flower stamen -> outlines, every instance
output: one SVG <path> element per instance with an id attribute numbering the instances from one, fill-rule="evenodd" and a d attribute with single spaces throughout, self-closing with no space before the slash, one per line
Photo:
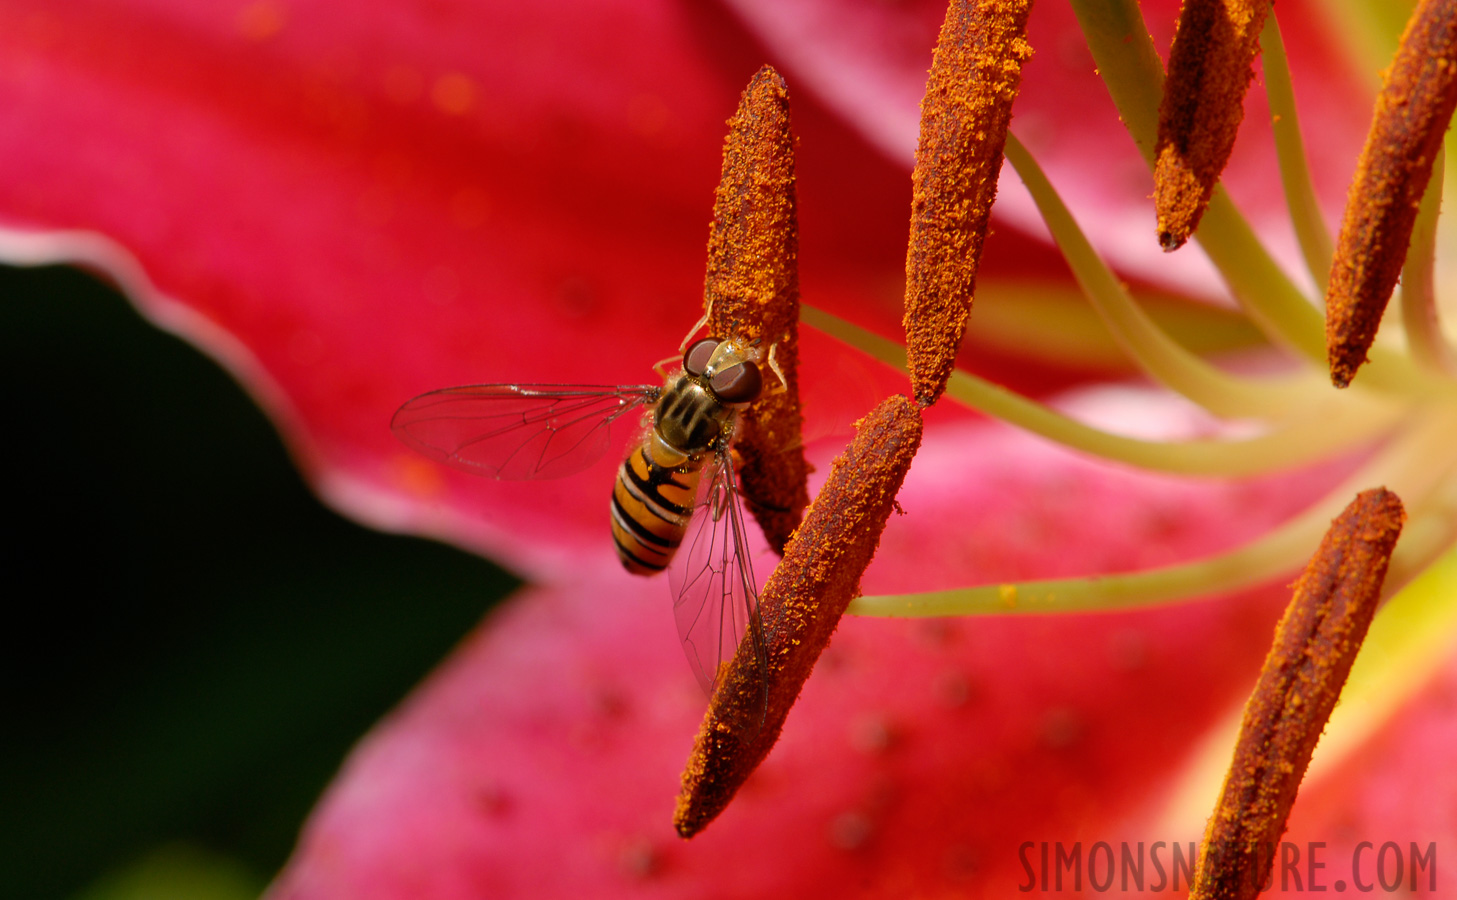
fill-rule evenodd
<path id="1" fill-rule="evenodd" d="M 859 593 L 860 579 L 872 559 L 903 480 L 920 443 L 922 423 L 918 406 L 903 396 L 891 396 L 862 420 L 848 449 L 835 460 L 827 482 L 814 501 L 766 585 L 761 600 L 768 659 L 768 699 L 762 727 L 751 733 L 733 724 L 757 713 L 762 696 L 758 682 L 761 675 L 747 641 L 741 645 L 712 699 L 685 770 L 674 821 L 678 833 L 686 839 L 698 833 L 718 815 L 775 744 L 788 713 L 851 599 Z"/>
<path id="2" fill-rule="evenodd" d="M 913 176 L 913 200 L 906 266 L 905 325 L 913 394 L 924 407 L 938 400 L 954 367 L 972 305 L 977 270 L 993 204 L 1012 105 L 1020 87 L 1021 68 L 1032 52 L 1025 35 L 1031 0 L 951 0 L 941 31 L 921 108 L 921 128 Z"/>
<path id="3" fill-rule="evenodd" d="M 1030 152 L 1011 134 L 1007 135 L 1006 156 L 1029 191 L 1044 222 L 1086 296 L 1125 351 L 1151 377 L 1221 417 L 1268 416 L 1281 414 L 1309 402 L 1310 380 L 1302 374 L 1293 378 L 1242 378 L 1224 373 L 1171 339 L 1131 297 L 1127 289 L 1095 250 Z"/>
<path id="4" fill-rule="evenodd" d="M 1401 303 L 1402 321 L 1412 357 L 1426 372 L 1449 377 L 1457 376 L 1457 362 L 1438 321 L 1436 280 L 1437 230 L 1444 180 L 1445 151 L 1440 145 L 1432 176 L 1422 197 L 1413 228 L 1410 247 L 1401 275 Z"/>
<path id="5" fill-rule="evenodd" d="M 900 617 L 1072 613 L 1122 609 L 1221 594 L 1262 584 L 1296 569 L 1339 508 L 1341 500 L 1360 486 L 1384 480 L 1399 487 L 1401 494 L 1422 499 L 1413 506 L 1408 536 L 1393 556 L 1387 585 L 1396 591 L 1415 578 L 1457 542 L 1457 506 L 1450 481 L 1457 466 L 1447 455 L 1457 436 L 1457 421 L 1447 420 L 1416 423 L 1327 496 L 1292 519 L 1248 543 L 1228 551 L 1172 565 L 1126 573 L 984 585 L 908 594 L 867 595 L 857 598 L 846 612 L 853 615 Z"/>
<path id="6" fill-rule="evenodd" d="M 1063 445 L 1114 462 L 1175 474 L 1231 477 L 1263 473 L 1312 462 L 1377 439 L 1398 423 L 1409 408 L 1403 404 L 1381 403 L 1358 395 L 1332 396 L 1328 390 L 1313 398 L 1307 393 L 1302 397 L 1303 408 L 1274 421 L 1270 429 L 1255 436 L 1237 439 L 1197 439 L 1175 442 L 1149 440 L 1110 433 L 960 369 L 953 371 L 945 393 L 952 400 Z M 808 324 L 893 367 L 906 369 L 906 350 L 897 343 L 818 309 L 807 305 L 801 311 Z"/>
<path id="7" fill-rule="evenodd" d="M 1277 16 L 1267 16 L 1260 39 L 1262 63 L 1273 136 L 1281 180 L 1292 224 L 1308 270 L 1321 292 L 1325 292 L 1333 251 L 1332 237 L 1320 207 L 1306 157 L 1290 71 Z"/>
<path id="8" fill-rule="evenodd" d="M 1222 188 L 1215 188 L 1200 223 L 1197 239 L 1247 317 L 1274 344 L 1288 348 L 1322 368 L 1327 362 L 1322 317 L 1285 273 Z M 1165 74 L 1136 0 L 1070 0 L 1100 75 L 1132 139 L 1149 167 L 1153 169 L 1158 116 Z M 1376 346 L 1363 384 L 1368 387 L 1396 391 L 1426 390 L 1428 386 L 1407 356 Z"/>
<path id="9" fill-rule="evenodd" d="M 755 74 L 744 91 L 725 142 L 721 180 L 716 192 L 705 282 L 705 300 L 710 334 L 759 341 L 767 357 L 771 347 L 785 390 L 766 390 L 740 417 L 735 446 L 743 460 L 739 470 L 745 500 L 774 550 L 782 553 L 808 502 L 807 481 L 809 467 L 802 450 L 802 421 L 798 385 L 798 338 L 799 292 L 797 261 L 798 241 L 794 155 L 787 86 L 775 69 L 765 65 Z"/>
<path id="10" fill-rule="evenodd" d="M 1377 102 L 1367 140 L 1359 158 L 1337 242 L 1326 299 L 1326 343 L 1332 383 L 1345 388 L 1365 361 L 1407 254 L 1421 197 L 1428 183 L 1443 136 L 1457 106 L 1457 0 L 1422 0 L 1410 19 Z"/>
<path id="11" fill-rule="evenodd" d="M 1273 865 L 1273 849 L 1282 834 L 1302 778 L 1374 615 L 1388 566 L 1406 514 L 1398 497 L 1383 487 L 1361 493 L 1332 524 L 1297 584 L 1246 710 L 1233 758 L 1218 803 L 1205 832 L 1190 898 L 1256 898 Z"/>
<path id="12" fill-rule="evenodd" d="M 1253 62 L 1259 50 L 1259 37 L 1270 8 L 1269 0 L 1184 0 L 1170 54 L 1166 84 L 1159 114 L 1155 174 L 1155 200 L 1159 244 L 1168 252 L 1182 246 L 1197 227 L 1232 150 L 1243 113 L 1244 98 L 1253 75 Z"/>

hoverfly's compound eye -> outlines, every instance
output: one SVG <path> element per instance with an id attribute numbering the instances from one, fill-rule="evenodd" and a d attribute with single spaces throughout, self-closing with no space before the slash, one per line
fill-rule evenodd
<path id="1" fill-rule="evenodd" d="M 731 404 L 751 402 L 760 394 L 762 387 L 762 377 L 757 365 L 750 360 L 731 366 L 715 373 L 710 380 L 710 386 L 713 392 L 722 402 Z"/>
<path id="2" fill-rule="evenodd" d="M 713 353 L 721 342 L 717 339 L 709 337 L 698 341 L 691 345 L 684 354 L 683 363 L 684 369 L 688 374 L 696 377 L 704 374 Z"/>

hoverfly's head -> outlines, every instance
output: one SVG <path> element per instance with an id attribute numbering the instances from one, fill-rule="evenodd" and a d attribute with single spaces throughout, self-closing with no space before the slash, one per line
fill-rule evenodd
<path id="1" fill-rule="evenodd" d="M 724 340 L 710 337 L 694 342 L 685 352 L 683 362 L 685 372 L 703 382 L 720 402 L 726 405 L 743 405 L 751 402 L 759 396 L 763 388 L 763 378 L 758 365 L 760 354 L 758 348 L 747 342 L 732 338 Z"/>

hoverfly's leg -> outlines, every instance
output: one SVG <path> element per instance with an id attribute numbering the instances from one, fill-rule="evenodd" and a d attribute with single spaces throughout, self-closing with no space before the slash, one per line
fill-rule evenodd
<path id="1" fill-rule="evenodd" d="M 708 324 L 711 308 L 711 304 L 703 316 L 694 324 L 685 337 L 680 346 L 679 351 L 680 355 L 685 352 L 696 334 Z"/>
<path id="2" fill-rule="evenodd" d="M 785 393 L 788 389 L 787 380 L 777 361 L 776 353 L 779 344 L 775 343 L 770 348 L 766 363 L 778 378 L 778 387 L 766 392 L 769 394 Z"/>
<path id="3" fill-rule="evenodd" d="M 668 367 L 682 362 L 682 354 L 665 358 L 653 364 L 653 370 L 662 378 L 666 381 L 669 376 Z"/>

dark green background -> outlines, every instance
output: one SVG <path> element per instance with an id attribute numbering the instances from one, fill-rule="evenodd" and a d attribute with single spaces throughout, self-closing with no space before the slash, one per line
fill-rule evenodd
<path id="1" fill-rule="evenodd" d="M 5 438 L 6 516 L 16 537 L 7 542 L 8 621 L 3 625 L 3 739 L 0 743 L 0 894 L 33 900 L 64 897 L 174 841 L 241 867 L 249 883 L 260 885 L 285 861 L 301 822 L 353 743 L 416 684 L 515 582 L 490 563 L 435 543 L 368 532 L 323 508 L 303 485 L 272 426 L 226 373 L 189 346 L 148 326 L 116 291 L 87 274 L 64 268 L 0 269 L 0 337 L 9 409 Z"/>

